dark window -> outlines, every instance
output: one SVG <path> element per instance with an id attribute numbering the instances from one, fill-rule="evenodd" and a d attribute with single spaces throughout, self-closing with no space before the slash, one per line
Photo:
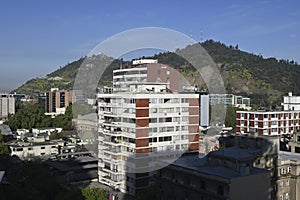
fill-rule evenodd
<path id="1" fill-rule="evenodd" d="M 218 195 L 224 195 L 224 187 L 220 185 L 218 187 Z"/>
<path id="2" fill-rule="evenodd" d="M 166 122 L 172 122 L 172 118 L 171 117 L 167 117 L 169 118 L 166 118 Z"/>
<path id="3" fill-rule="evenodd" d="M 64 108 L 65 106 L 65 92 L 61 92 L 60 95 L 60 108 Z"/>
<path id="4" fill-rule="evenodd" d="M 149 142 L 157 142 L 157 138 L 156 137 L 154 138 L 149 138 Z"/>
<path id="5" fill-rule="evenodd" d="M 206 189 L 206 182 L 205 181 L 201 181 L 200 184 L 200 188 L 204 190 Z"/>

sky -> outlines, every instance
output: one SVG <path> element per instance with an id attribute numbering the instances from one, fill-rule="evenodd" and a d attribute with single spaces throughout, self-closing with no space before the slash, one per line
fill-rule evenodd
<path id="1" fill-rule="evenodd" d="M 47 0 L 43 1 L 35 0 L 0 0 L 0 92 L 9 92 L 32 78 L 45 76 L 58 68 L 89 54 L 91 50 L 104 40 L 118 33 L 135 28 L 150 27 L 161 27 L 175 30 L 190 36 L 197 41 L 201 41 L 201 31 L 203 41 L 210 39 L 230 45 L 238 45 L 241 50 L 256 54 L 260 54 L 264 57 L 275 57 L 279 59 L 292 59 L 300 63 L 300 1 L 267 0 L 239 1 L 210 1 L 194 0 L 184 1 L 176 0 L 168 1 L 148 0 L 112 1 L 88 0 Z"/>

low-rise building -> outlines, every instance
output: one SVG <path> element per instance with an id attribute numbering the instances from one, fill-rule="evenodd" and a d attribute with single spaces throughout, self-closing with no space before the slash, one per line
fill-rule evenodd
<path id="1" fill-rule="evenodd" d="M 51 156 L 59 154 L 59 144 L 55 142 L 42 142 L 34 143 L 18 142 L 20 143 L 10 144 L 9 147 L 11 152 L 10 155 L 13 156 L 17 156 L 21 159 L 27 159 L 36 157 L 47 156 Z"/>
<path id="2" fill-rule="evenodd" d="M 256 133 L 256 132 L 260 135 L 274 135 L 291 134 L 300 129 L 300 111 L 236 111 L 236 133 L 239 134 Z"/>
<path id="3" fill-rule="evenodd" d="M 220 105 L 231 106 L 241 108 L 247 110 L 251 110 L 250 99 L 251 98 L 236 95 L 230 94 L 209 94 L 209 99 L 210 105 Z"/>
<path id="4" fill-rule="evenodd" d="M 248 199 L 269 199 L 270 181 L 270 171 L 263 169 L 253 167 L 253 162 L 256 156 L 256 149 L 242 149 L 234 147 L 212 152 L 204 157 L 199 157 L 199 155 L 189 155 L 183 156 L 167 167 L 159 170 L 158 177 L 159 199 L 199 199 L 203 200 L 210 199 L 229 199 L 233 200 Z"/>
<path id="5" fill-rule="evenodd" d="M 46 134 L 50 135 L 55 132 L 60 133 L 62 132 L 62 128 L 48 127 L 50 128 L 32 128 L 32 133 L 37 136 L 39 134 L 44 133 L 48 133 Z"/>

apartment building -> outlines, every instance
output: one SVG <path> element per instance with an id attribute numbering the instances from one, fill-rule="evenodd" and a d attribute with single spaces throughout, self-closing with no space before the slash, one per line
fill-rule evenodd
<path id="1" fill-rule="evenodd" d="M 47 115 L 51 115 L 53 116 L 65 113 L 66 109 L 70 104 L 75 102 L 75 96 L 74 92 L 71 91 L 59 90 L 59 88 L 51 88 L 51 91 L 46 93 L 45 110 L 46 111 L 45 114 Z"/>
<path id="2" fill-rule="evenodd" d="M 282 106 L 283 106 L 283 110 L 287 111 L 292 110 L 292 111 L 295 110 L 300 110 L 300 96 L 293 96 L 292 92 L 289 92 L 288 95 L 283 97 L 283 101 Z"/>
<path id="3" fill-rule="evenodd" d="M 144 60 L 138 62 L 138 65 L 133 64 L 132 68 L 120 69 L 113 72 L 114 87 L 113 92 L 98 94 L 99 137 L 99 182 L 112 187 L 125 193 L 135 195 L 137 190 L 149 186 L 151 182 L 150 178 L 157 166 L 157 161 L 163 158 L 171 158 L 175 159 L 185 152 L 198 152 L 199 146 L 199 95 L 195 94 L 181 93 L 174 92 L 180 88 L 174 82 L 178 82 L 177 75 L 172 76 L 172 69 L 163 64 L 153 63 Z M 154 78 L 150 80 L 148 72 L 154 69 L 156 71 L 161 70 L 155 74 L 162 79 Z M 165 76 L 170 75 L 169 79 L 165 79 L 161 76 L 164 72 Z M 142 77 L 147 80 L 135 81 Z M 133 74 L 126 75 L 130 70 Z M 127 79 L 120 79 L 124 75 Z"/>
<path id="4" fill-rule="evenodd" d="M 132 65 L 128 65 L 124 66 L 120 69 L 114 70 L 113 73 L 113 92 L 127 92 L 130 85 L 137 83 L 163 83 L 167 84 L 167 88 L 173 92 L 179 92 L 183 86 L 180 80 L 182 78 L 180 74 L 177 70 L 172 68 L 168 65 L 159 63 L 154 59 L 142 59 L 133 61 Z"/>
<path id="5" fill-rule="evenodd" d="M 59 143 L 53 142 L 45 142 L 31 143 L 27 143 L 23 142 L 21 143 L 17 143 L 9 145 L 10 151 L 11 151 L 10 155 L 13 156 L 17 156 L 21 159 L 26 159 L 36 157 L 47 156 L 51 156 L 58 155 L 59 153 Z"/>
<path id="6" fill-rule="evenodd" d="M 253 164 L 254 167 L 266 169 L 271 172 L 271 187 L 270 189 L 271 199 L 286 200 L 295 200 L 300 198 L 300 187 L 299 189 L 300 181 L 300 176 L 299 172 L 300 168 L 300 154 L 291 152 L 279 151 L 279 136 L 273 135 L 275 136 L 253 135 L 249 135 L 243 135 L 231 137 L 224 138 L 222 146 L 227 147 L 237 146 L 243 149 L 256 149 L 257 151 L 255 162 Z"/>
<path id="7" fill-rule="evenodd" d="M 11 94 L 0 94 L 0 120 L 4 120 L 8 118 L 9 114 L 15 114 L 15 99 L 13 95 Z"/>
<path id="8" fill-rule="evenodd" d="M 299 121 L 300 111 L 236 111 L 236 134 L 246 134 L 252 132 L 256 132 L 261 135 L 273 135 L 292 134 L 297 131 L 300 127 Z"/>
<path id="9" fill-rule="evenodd" d="M 251 108 L 250 102 L 250 98 L 236 95 L 230 94 L 209 94 L 209 99 L 210 105 L 220 105 L 231 106 L 241 108 L 246 110 L 250 110 Z"/>
<path id="10" fill-rule="evenodd" d="M 300 154 L 280 151 L 279 158 L 278 168 L 277 173 L 278 176 L 276 188 L 275 187 L 277 194 L 277 199 L 282 200 L 293 200 L 300 199 Z"/>

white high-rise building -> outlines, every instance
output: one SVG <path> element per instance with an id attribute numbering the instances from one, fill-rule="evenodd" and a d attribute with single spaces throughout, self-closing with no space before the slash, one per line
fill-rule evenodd
<path id="1" fill-rule="evenodd" d="M 11 94 L 0 94 L 0 119 L 7 119 L 8 115 L 11 114 L 15 114 L 15 99 L 13 95 Z"/>
<path id="2" fill-rule="evenodd" d="M 198 152 L 199 146 L 199 94 L 175 93 L 171 93 L 172 87 L 172 76 L 167 80 L 168 74 L 167 72 L 165 81 L 149 82 L 145 81 L 128 83 L 124 79 L 120 87 L 109 94 L 98 94 L 99 136 L 99 182 L 108 185 L 125 193 L 135 195 L 138 189 L 146 187 L 150 184 L 151 171 L 157 169 L 157 161 L 161 159 L 176 159 L 185 152 Z M 114 70 L 114 86 L 118 85 L 116 76 L 120 73 L 134 71 L 127 69 Z M 143 63 L 144 67 L 148 67 L 155 64 L 160 67 L 171 73 L 172 69 L 165 65 L 154 63 L 147 64 Z M 140 73 L 132 73 L 130 78 L 138 78 L 144 75 Z M 158 78 L 162 71 L 156 75 Z M 132 68 L 141 66 L 133 65 Z M 127 87 L 122 87 L 124 82 Z"/>

